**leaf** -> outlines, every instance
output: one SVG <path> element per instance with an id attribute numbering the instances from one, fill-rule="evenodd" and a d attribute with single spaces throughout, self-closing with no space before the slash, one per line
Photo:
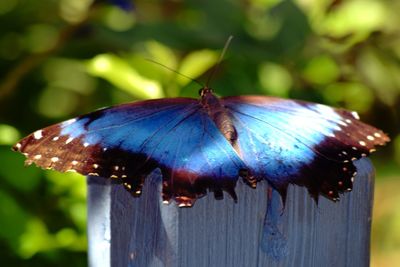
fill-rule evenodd
<path id="1" fill-rule="evenodd" d="M 286 69 L 286 68 L 280 65 L 268 62 L 262 64 L 259 68 L 258 74 L 260 82 L 263 88 L 269 95 L 273 95 L 278 96 L 287 97 L 293 83 L 292 78 L 290 74 Z"/>
<path id="2" fill-rule="evenodd" d="M 20 191 L 25 192 L 33 191 L 39 185 L 41 178 L 41 170 L 33 166 L 26 168 L 23 163 L 24 156 L 18 154 L 11 151 L 10 147 L 6 146 L 4 147 L 0 147 L 0 157 L 2 162 L 3 168 L 0 168 L 0 175 L 1 179 L 6 181 L 10 185 L 14 188 Z"/>
<path id="3" fill-rule="evenodd" d="M 177 67 L 177 59 L 173 51 L 168 47 L 158 42 L 154 41 L 149 41 L 146 45 L 147 50 L 153 60 L 167 66 L 168 67 L 172 69 L 176 69 Z"/>
<path id="4" fill-rule="evenodd" d="M 18 238 L 24 231 L 27 219 L 30 217 L 22 208 L 14 198 L 5 191 L 0 190 L 0 214 L 1 220 L 0 235 L 0 239 L 7 240 L 10 245 L 14 247 L 18 246 Z"/>
<path id="5" fill-rule="evenodd" d="M 116 55 L 108 54 L 100 54 L 87 62 L 87 71 L 91 74 L 105 79 L 114 85 L 119 89 L 127 92 L 137 98 L 143 99 L 154 98 L 162 98 L 164 95 L 160 83 L 142 76 L 124 60 Z"/>
<path id="6" fill-rule="evenodd" d="M 200 51 L 195 51 L 187 55 L 182 61 L 178 70 L 181 73 L 185 75 L 194 79 L 198 77 L 206 71 L 217 63 L 219 54 L 217 52 L 209 50 L 198 50 Z M 177 81 L 179 85 L 184 86 L 191 82 L 190 80 L 182 76 L 178 76 Z"/>
<path id="7" fill-rule="evenodd" d="M 20 137 L 19 131 L 12 126 L 5 124 L 0 124 L 0 145 L 11 145 L 17 142 Z"/>

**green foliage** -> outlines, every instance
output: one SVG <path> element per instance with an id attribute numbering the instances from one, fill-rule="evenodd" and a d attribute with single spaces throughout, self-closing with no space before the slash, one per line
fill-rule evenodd
<path id="1" fill-rule="evenodd" d="M 123 59 L 117 56 L 109 54 L 100 54 L 90 60 L 87 66 L 87 69 L 90 74 L 103 78 L 108 81 L 119 89 L 124 90 L 129 93 L 138 98 L 161 98 L 163 95 L 160 84 L 156 81 L 150 80 L 142 76 L 138 73 Z"/>
<path id="2" fill-rule="evenodd" d="M 0 124 L 0 145 L 12 145 L 16 142 L 17 142 L 20 137 L 18 130 L 13 127 L 9 125 L 4 124 Z"/>
<path id="3" fill-rule="evenodd" d="M 400 17 L 400 0 L 383 1 L 363 0 L 336 1 L 332 0 L 312 0 L 186 1 L 134 1 L 134 10 L 126 11 L 112 5 L 113 1 L 71 0 L 50 0 L 34 1 L 9 0 L 0 2 L 0 202 L 0 257 L 4 266 L 86 266 L 86 244 L 85 179 L 79 175 L 61 174 L 32 167 L 23 168 L 23 156 L 10 151 L 10 147 L 19 138 L 39 128 L 104 106 L 141 99 L 182 96 L 196 97 L 199 87 L 184 75 L 205 83 L 229 35 L 235 35 L 225 58 L 210 84 L 219 95 L 264 94 L 304 99 L 359 111 L 363 120 L 387 131 L 395 141 L 376 156 L 378 179 L 378 192 L 374 225 L 373 263 L 377 266 L 393 266 L 386 259 L 395 259 L 394 254 L 400 252 L 399 215 L 390 211 L 395 209 L 395 180 L 399 178 L 400 150 L 399 116 L 400 106 Z"/>
<path id="4" fill-rule="evenodd" d="M 264 90 L 266 94 L 284 97 L 288 97 L 290 91 L 292 87 L 293 81 L 291 75 L 286 68 L 280 65 L 273 63 L 266 62 L 266 63 L 260 65 L 259 72 L 258 74 L 260 83 Z"/>

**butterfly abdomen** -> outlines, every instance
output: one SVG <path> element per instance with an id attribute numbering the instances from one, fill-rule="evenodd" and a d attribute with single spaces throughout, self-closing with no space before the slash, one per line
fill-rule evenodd
<path id="1" fill-rule="evenodd" d="M 234 126 L 230 117 L 227 113 L 226 111 L 221 111 L 213 115 L 213 120 L 221 132 L 228 141 L 233 145 L 236 143 L 237 137 L 237 132 Z"/>
<path id="2" fill-rule="evenodd" d="M 215 124 L 220 131 L 226 139 L 228 141 L 234 146 L 237 139 L 237 132 L 233 124 L 232 118 L 225 107 L 222 104 L 219 99 L 212 93 L 211 88 L 203 92 L 201 100 L 201 104 Z"/>

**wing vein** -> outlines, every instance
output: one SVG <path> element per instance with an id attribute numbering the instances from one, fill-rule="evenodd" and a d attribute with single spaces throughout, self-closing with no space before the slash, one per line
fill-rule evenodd
<path id="1" fill-rule="evenodd" d="M 255 117 L 237 110 L 231 107 L 230 109 L 237 113 L 238 113 L 251 118 L 258 121 L 262 122 L 266 124 L 270 127 L 280 132 L 302 144 L 314 153 L 326 159 L 327 160 L 335 162 L 342 162 L 328 157 L 318 151 L 301 141 L 301 140 L 277 127 L 266 121 Z M 245 126 L 243 126 L 251 131 L 254 135 L 257 135 L 252 130 Z M 265 142 L 264 138 L 263 139 Z"/>

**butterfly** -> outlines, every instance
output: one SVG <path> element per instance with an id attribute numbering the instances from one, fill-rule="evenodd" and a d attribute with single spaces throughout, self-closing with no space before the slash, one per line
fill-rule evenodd
<path id="1" fill-rule="evenodd" d="M 172 199 L 181 207 L 190 207 L 199 198 L 212 191 L 216 199 L 222 199 L 225 191 L 236 201 L 235 187 L 239 178 L 253 188 L 259 182 L 265 180 L 279 192 L 284 202 L 289 183 L 304 186 L 315 200 L 321 195 L 335 201 L 339 200 L 339 194 L 352 190 L 354 177 L 357 171 L 353 161 L 367 156 L 379 146 L 389 141 L 389 137 L 380 130 L 360 121 L 358 113 L 314 103 L 263 96 L 234 96 L 218 98 L 209 87 L 204 87 L 200 92 L 200 98 L 171 98 L 133 102 L 99 110 L 34 132 L 17 143 L 13 149 L 26 155 L 26 164 L 34 163 L 38 166 L 63 172 L 77 172 L 84 175 L 110 178 L 120 182 L 134 196 L 139 196 L 147 176 L 158 167 L 162 172 L 162 198 L 168 204 Z"/>

